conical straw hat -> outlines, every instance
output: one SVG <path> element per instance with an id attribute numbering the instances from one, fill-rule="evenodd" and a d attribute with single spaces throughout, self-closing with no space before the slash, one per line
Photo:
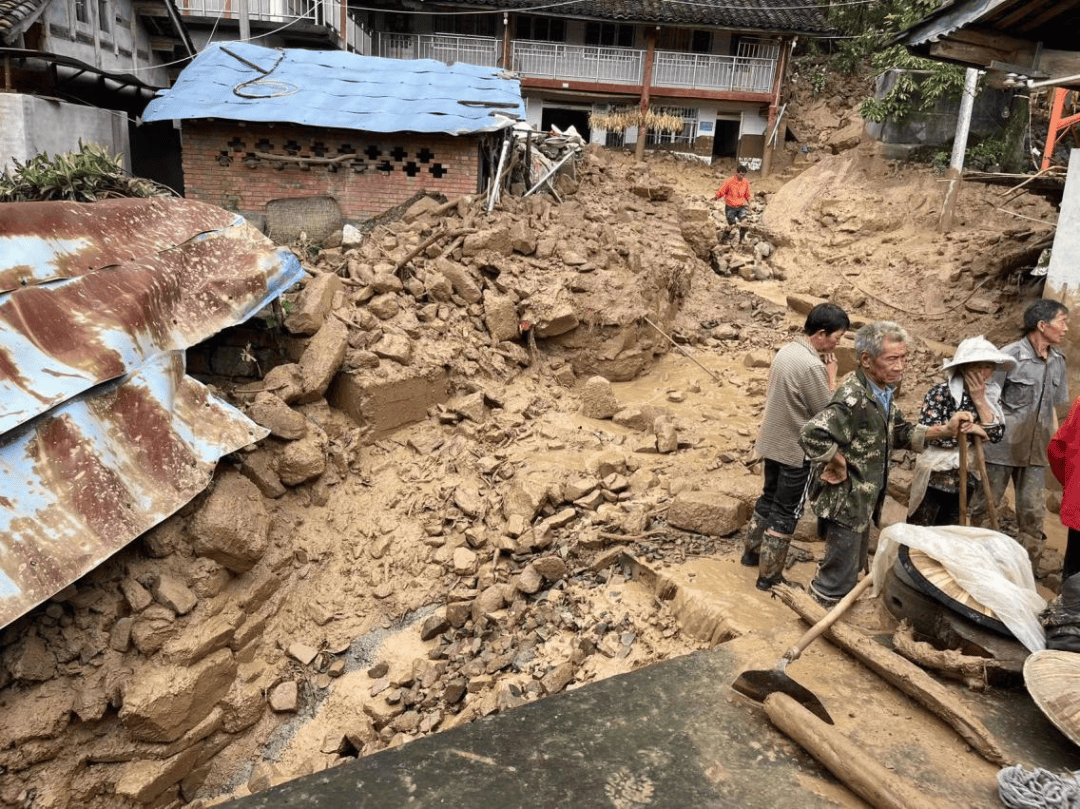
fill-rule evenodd
<path id="1" fill-rule="evenodd" d="M 981 604 L 965 589 L 958 584 L 952 576 L 940 562 L 922 551 L 909 547 L 908 553 L 911 563 L 927 581 L 955 602 L 973 611 L 994 619 L 998 618 L 993 610 Z"/>
<path id="2" fill-rule="evenodd" d="M 1042 650 L 1030 655 L 1025 661 L 1023 670 L 1025 683 L 1034 702 L 1050 721 L 1075 744 L 1080 745 L 1080 653 L 1055 650 Z"/>

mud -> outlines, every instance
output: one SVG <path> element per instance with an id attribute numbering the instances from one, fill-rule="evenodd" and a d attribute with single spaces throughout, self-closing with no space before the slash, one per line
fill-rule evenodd
<path id="1" fill-rule="evenodd" d="M 371 233 L 359 248 L 307 256 L 311 277 L 303 294 L 292 294 L 277 367 L 257 380 L 217 380 L 225 393 L 273 431 L 271 438 L 223 463 L 212 490 L 53 600 L 3 631 L 0 673 L 0 804 L 25 807 L 205 807 L 545 696 L 717 643 L 727 642 L 768 667 L 804 629 L 789 611 L 754 588 L 752 573 L 738 565 L 738 532 L 761 485 L 752 451 L 771 353 L 801 327 L 786 298 L 794 293 L 835 300 L 860 319 L 897 318 L 916 335 L 899 405 L 911 416 L 950 345 L 974 333 L 1005 343 L 1032 291 L 999 256 L 1052 228 L 1053 207 L 1030 195 L 1003 207 L 994 190 L 968 184 L 960 197 L 960 226 L 948 235 L 935 231 L 941 180 L 927 169 L 882 161 L 871 144 L 854 146 L 753 183 L 758 216 L 748 244 L 721 253 L 769 270 L 767 281 L 717 275 L 684 220 L 698 221 L 727 170 L 654 154 L 644 165 L 616 152 L 587 152 L 563 202 L 505 199 L 490 217 L 465 200 L 435 217 L 432 207 Z M 899 767 L 970 768 L 981 789 L 993 776 L 942 727 L 920 721 L 918 738 L 899 737 L 916 710 L 894 699 L 885 715 L 842 723 L 867 748 L 912 756 Z M 853 705 L 881 686 L 827 654 L 813 649 L 798 665 L 807 683 Z M 865 604 L 850 619 L 874 633 L 892 630 L 884 612 Z M 394 271 L 397 260 L 441 227 L 452 235 Z M 805 524 L 797 539 L 808 560 L 822 551 Z M 668 515 L 678 505 L 693 513 L 693 531 L 677 527 Z M 805 583 L 814 564 L 804 560 L 786 574 Z M 846 121 L 821 120 L 838 132 Z"/>

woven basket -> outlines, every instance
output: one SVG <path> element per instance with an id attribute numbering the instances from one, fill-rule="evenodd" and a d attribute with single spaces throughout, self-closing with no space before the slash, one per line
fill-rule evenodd
<path id="1" fill-rule="evenodd" d="M 1075 744 L 1080 745 L 1080 654 L 1056 650 L 1043 650 L 1030 655 L 1025 662 L 1023 670 L 1025 683 L 1034 702 L 1053 724 Z"/>

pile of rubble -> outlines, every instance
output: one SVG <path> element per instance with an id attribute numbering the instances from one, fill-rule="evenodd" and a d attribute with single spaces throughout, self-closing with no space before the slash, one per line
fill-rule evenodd
<path id="1" fill-rule="evenodd" d="M 684 483 L 665 491 L 650 461 L 694 442 L 665 407 L 621 407 L 606 380 L 630 380 L 667 351 L 666 336 L 695 277 L 712 277 L 705 262 L 716 242 L 705 208 L 682 203 L 642 165 L 624 164 L 587 149 L 575 178 L 559 175 L 562 205 L 547 196 L 505 197 L 490 216 L 480 200 L 420 200 L 399 220 L 320 252 L 302 289 L 284 296 L 284 332 L 238 349 L 220 340 L 220 353 L 269 371 L 258 381 L 215 380 L 271 437 L 224 462 L 211 489 L 90 574 L 3 631 L 0 676 L 6 722 L 0 732 L 0 802 L 34 807 L 180 807 L 226 791 L 237 795 L 605 675 L 610 660 L 624 667 L 651 663 L 671 652 L 654 646 L 678 636 L 673 617 L 655 609 L 600 608 L 582 593 L 625 583 L 617 564 L 626 548 L 654 557 L 711 552 L 744 521 L 753 492 L 729 501 Z M 237 767 L 265 755 L 265 742 L 290 715 L 307 717 L 361 675 L 362 710 L 345 723 L 320 725 L 320 740 L 290 765 L 265 762 L 236 778 Z M 425 652 L 396 667 L 370 658 L 356 640 L 419 613 L 430 613 L 422 625 Z M 586 417 L 606 419 L 637 436 L 622 447 L 569 423 L 583 405 Z M 537 447 L 552 455 L 570 449 L 591 459 L 575 471 L 534 457 Z M 565 391 L 592 376 L 579 400 Z"/>

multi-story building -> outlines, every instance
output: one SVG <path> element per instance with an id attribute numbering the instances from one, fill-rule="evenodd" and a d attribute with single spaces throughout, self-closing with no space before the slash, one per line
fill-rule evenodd
<path id="1" fill-rule="evenodd" d="M 590 128 L 590 113 L 625 107 L 662 111 L 683 118 L 682 132 L 645 134 L 646 145 L 691 152 L 704 157 L 735 156 L 754 163 L 766 155 L 765 146 L 779 119 L 782 81 L 796 36 L 824 34 L 829 28 L 815 4 L 796 0 L 756 0 L 734 3 L 729 0 L 573 0 L 569 2 L 537 3 L 532 0 L 470 0 L 466 4 L 406 2 L 367 13 L 365 53 L 401 59 L 432 59 L 505 67 L 521 77 L 528 122 L 541 129 L 574 127 L 589 141 L 614 146 L 636 144 L 641 134 L 635 126 L 616 132 Z"/>

